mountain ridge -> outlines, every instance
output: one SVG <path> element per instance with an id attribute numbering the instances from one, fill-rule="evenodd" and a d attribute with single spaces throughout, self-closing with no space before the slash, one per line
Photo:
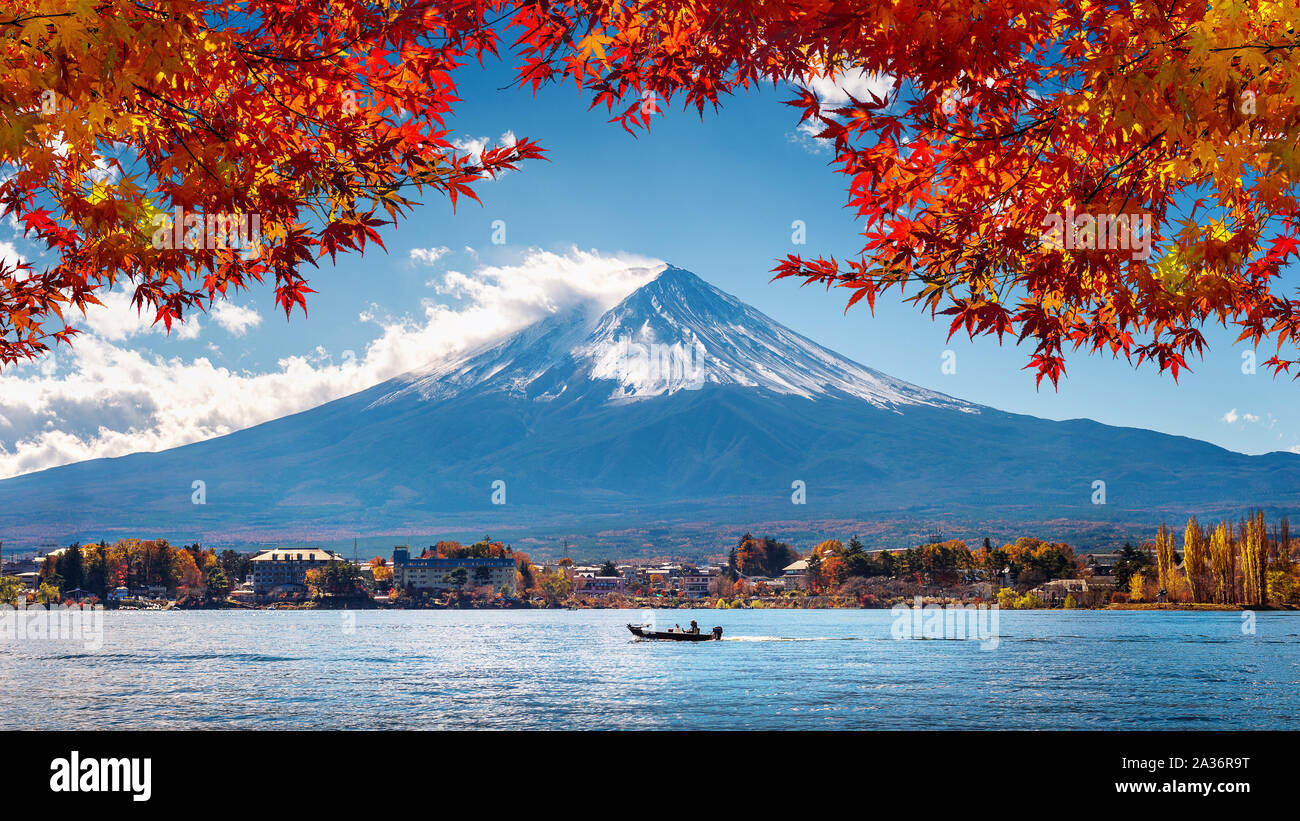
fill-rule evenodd
<path id="1" fill-rule="evenodd" d="M 700 383 L 731 384 L 808 397 L 842 391 L 882 407 L 893 404 L 936 404 L 978 413 L 977 405 L 914 385 L 846 358 L 785 327 L 687 271 L 669 264 L 664 271 L 599 316 L 592 316 L 587 305 L 545 319 L 509 337 L 423 371 L 394 378 L 411 384 L 393 394 L 416 393 L 426 399 L 447 399 L 462 391 L 487 384 L 501 373 L 521 370 L 514 358 L 523 342 L 530 355 L 524 362 L 536 368 L 511 380 L 514 385 L 531 385 L 547 376 L 590 381 L 610 380 L 620 384 L 611 399 L 622 401 L 650 398 L 679 389 L 696 389 L 703 384 L 683 387 L 658 375 L 637 373 L 638 364 L 619 362 L 622 347 L 637 347 L 661 346 L 678 359 L 689 359 L 693 349 L 704 360 L 698 364 Z M 785 359 L 794 351 L 803 367 L 792 367 Z M 553 398 L 556 393 L 533 391 L 533 398 Z M 566 364 L 573 365 L 573 373 L 555 373 Z"/>
<path id="2" fill-rule="evenodd" d="M 924 516 L 954 522 L 990 519 L 1148 522 L 1251 504 L 1286 512 L 1300 487 L 1300 455 L 1246 456 L 1194 439 L 1082 420 L 1053 421 L 991 409 L 920 387 L 840 356 L 683 270 L 671 266 L 606 311 L 585 304 L 553 314 L 504 339 L 299 413 L 167 451 L 83 462 L 0 481 L 0 541 L 56 531 L 62 539 L 164 533 L 206 540 L 293 538 L 296 534 L 482 531 L 519 536 L 559 528 L 569 532 L 702 523 L 863 520 Z M 1106 505 L 1092 504 L 1095 481 L 1106 482 Z M 204 482 L 206 505 L 191 504 L 195 481 Z M 502 481 L 506 504 L 493 504 L 495 483 Z M 804 504 L 796 504 L 798 482 L 804 487 Z"/>

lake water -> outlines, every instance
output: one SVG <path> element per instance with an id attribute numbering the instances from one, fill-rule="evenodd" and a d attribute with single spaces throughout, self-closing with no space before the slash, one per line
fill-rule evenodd
<path id="1" fill-rule="evenodd" d="M 94 651 L 77 642 L 0 640 L 0 720 L 6 728 L 67 729 L 188 728 L 311 729 L 315 728 L 936 729 L 1153 729 L 1300 728 L 1300 613 L 1258 614 L 1252 635 L 1244 632 L 1241 613 L 1043 611 L 1000 613 L 998 647 L 985 650 L 977 640 L 894 640 L 890 611 L 699 611 L 656 612 L 660 628 L 696 618 L 704 630 L 722 624 L 724 641 L 693 643 L 635 641 L 623 625 L 643 618 L 639 611 L 112 612 L 103 614 L 103 646 Z"/>

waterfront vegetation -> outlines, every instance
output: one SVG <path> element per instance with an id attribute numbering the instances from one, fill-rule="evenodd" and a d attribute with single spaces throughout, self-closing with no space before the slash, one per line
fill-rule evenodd
<path id="1" fill-rule="evenodd" d="M 931 602 L 995 602 L 1003 609 L 1078 608 L 1087 607 L 1204 609 L 1300 606 L 1300 567 L 1285 516 L 1270 528 L 1261 511 L 1235 522 L 1220 521 L 1209 527 L 1190 517 L 1180 534 L 1162 524 L 1151 541 L 1079 556 L 1070 545 L 1027 537 L 996 547 L 987 538 L 974 550 L 964 540 L 948 539 L 899 550 L 867 551 L 858 538 L 822 540 L 802 556 L 793 547 L 774 538 L 743 534 L 710 576 L 707 597 L 688 597 L 672 575 L 650 582 L 644 574 L 625 573 L 609 558 L 597 570 L 597 576 L 623 576 L 622 590 L 596 593 L 582 589 L 572 559 L 537 565 L 528 554 L 487 537 L 468 545 L 445 539 L 421 551 L 420 558 L 469 559 L 515 559 L 516 593 L 486 585 L 486 568 L 455 570 L 448 590 L 433 591 L 393 588 L 393 568 L 380 556 L 361 564 L 339 560 L 306 572 L 306 593 L 258 599 L 260 605 L 296 606 L 659 608 L 669 607 L 770 608 L 888 607 L 919 596 Z M 113 543 L 77 544 L 44 559 L 35 590 L 28 590 L 17 578 L 0 576 L 0 605 L 24 600 L 37 605 L 73 600 L 109 603 L 111 590 L 126 591 L 127 606 L 150 599 L 166 601 L 168 607 L 254 606 L 230 595 L 250 571 L 252 554 L 192 545 L 176 547 L 163 540 L 122 539 Z M 800 574 L 782 573 L 801 558 L 807 565 Z"/>
<path id="2" fill-rule="evenodd" d="M 112 543 L 74 544 L 47 557 L 39 569 L 38 601 L 43 596 L 57 601 L 66 598 L 106 601 L 111 590 L 123 587 L 144 597 L 165 598 L 181 606 L 193 606 L 223 600 L 234 586 L 230 579 L 241 579 L 248 573 L 251 555 L 230 550 L 220 552 L 198 545 L 174 546 L 163 540 L 122 539 Z"/>

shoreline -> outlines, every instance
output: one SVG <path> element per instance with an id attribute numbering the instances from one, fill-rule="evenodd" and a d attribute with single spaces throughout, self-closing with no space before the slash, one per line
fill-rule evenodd
<path id="1" fill-rule="evenodd" d="M 125 606 L 106 606 L 105 610 L 152 612 L 165 611 L 242 611 L 437 610 L 713 610 L 890 610 L 898 606 L 914 607 L 914 599 L 903 599 L 885 604 L 841 603 L 831 604 L 759 599 L 746 603 L 726 603 L 720 607 L 716 601 L 637 601 L 614 603 L 587 601 L 552 604 L 519 600 L 511 602 L 479 601 L 423 604 L 418 606 L 396 605 L 362 599 L 334 600 L 325 599 L 299 602 L 282 602 L 256 604 L 228 601 L 197 605 L 178 606 L 173 602 L 147 607 Z M 1285 605 L 1257 605 L 1202 603 L 1112 603 L 1099 607 L 1054 607 L 998 608 L 1003 612 L 1129 611 L 1144 612 L 1296 612 L 1300 607 Z M 927 607 L 992 607 L 996 603 L 929 600 L 922 603 Z"/>

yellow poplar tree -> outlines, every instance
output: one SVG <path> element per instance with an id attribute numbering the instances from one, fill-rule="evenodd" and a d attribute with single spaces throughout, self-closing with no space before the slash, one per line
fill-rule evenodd
<path id="1" fill-rule="evenodd" d="M 1159 588 L 1169 592 L 1173 587 L 1175 567 L 1173 537 L 1167 526 L 1162 523 L 1157 531 L 1156 550 L 1158 581 Z"/>
<path id="2" fill-rule="evenodd" d="M 1241 544 L 1241 562 L 1243 577 L 1243 601 L 1247 604 L 1267 604 L 1267 585 L 1266 581 L 1267 559 L 1267 531 L 1263 511 L 1257 511 L 1255 515 L 1246 522 L 1245 537 Z"/>
<path id="3" fill-rule="evenodd" d="M 1143 574 L 1139 572 L 1131 575 L 1129 581 L 1129 595 L 1130 601 L 1139 602 L 1143 600 L 1145 580 Z"/>
<path id="4" fill-rule="evenodd" d="M 1193 601 L 1199 602 L 1208 601 L 1209 591 L 1206 585 L 1207 549 L 1205 535 L 1195 518 L 1191 517 L 1188 521 L 1184 537 L 1184 569 Z"/>
<path id="5" fill-rule="evenodd" d="M 1214 585 L 1214 597 L 1216 602 L 1223 604 L 1232 603 L 1235 599 L 1235 542 L 1231 530 L 1225 521 L 1220 523 L 1215 530 L 1210 543 L 1210 557 L 1211 573 Z"/>

